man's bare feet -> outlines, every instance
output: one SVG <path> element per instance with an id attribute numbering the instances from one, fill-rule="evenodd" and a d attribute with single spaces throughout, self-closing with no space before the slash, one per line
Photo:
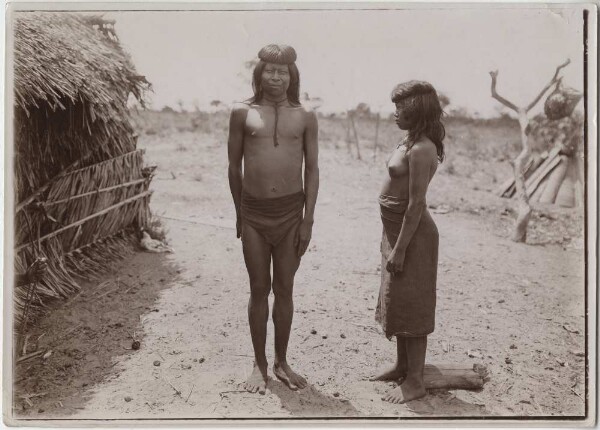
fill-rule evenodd
<path id="1" fill-rule="evenodd" d="M 260 366 L 255 363 L 252 373 L 245 383 L 244 387 L 248 392 L 253 393 L 257 392 L 264 395 L 266 392 L 266 386 L 268 377 L 267 373 L 267 369 L 268 365 Z"/>
<path id="2" fill-rule="evenodd" d="M 413 381 L 407 379 L 400 385 L 385 395 L 382 399 L 391 403 L 399 404 L 404 403 L 424 397 L 426 395 L 426 391 L 422 382 L 418 381 L 417 382 Z"/>
<path id="3" fill-rule="evenodd" d="M 294 372 L 286 362 L 282 363 L 276 363 L 273 368 L 274 373 L 277 378 L 287 385 L 290 389 L 294 391 L 305 388 L 307 385 L 306 379 Z"/>
<path id="4" fill-rule="evenodd" d="M 399 385 L 403 382 L 406 377 L 406 369 L 402 369 L 397 366 L 395 366 L 373 377 L 369 378 L 370 381 L 398 381 Z"/>

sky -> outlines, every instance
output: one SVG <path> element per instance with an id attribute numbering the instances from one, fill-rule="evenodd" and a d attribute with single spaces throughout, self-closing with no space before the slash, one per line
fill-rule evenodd
<path id="1" fill-rule="evenodd" d="M 572 63 L 562 71 L 564 84 L 583 90 L 583 21 L 581 9 L 524 8 L 513 5 L 493 8 L 441 9 L 300 11 L 261 11 L 111 12 L 104 17 L 116 19 L 115 29 L 124 47 L 131 55 L 138 72 L 146 76 L 153 86 L 152 108 L 159 109 L 166 105 L 176 108 L 180 100 L 188 110 L 195 104 L 205 109 L 213 99 L 229 104 L 251 96 L 250 72 L 244 68 L 244 62 L 254 59 L 262 46 L 271 43 L 284 43 L 294 46 L 298 55 L 297 63 L 301 76 L 301 91 L 323 99 L 322 112 L 343 111 L 363 102 L 384 113 L 394 110 L 388 95 L 396 83 L 412 79 L 427 80 L 450 98 L 451 106 L 462 107 L 483 117 L 497 116 L 500 105 L 490 97 L 490 70 L 499 69 L 498 93 L 518 105 L 528 104 L 551 78 L 557 66 L 570 57 Z"/>

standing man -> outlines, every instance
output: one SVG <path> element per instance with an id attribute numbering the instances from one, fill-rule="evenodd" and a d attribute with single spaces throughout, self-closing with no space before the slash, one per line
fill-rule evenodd
<path id="1" fill-rule="evenodd" d="M 294 310 L 292 296 L 295 273 L 310 242 L 319 183 L 318 154 L 318 125 L 315 113 L 307 110 L 299 103 L 299 73 L 295 64 L 296 52 L 291 46 L 271 44 L 262 48 L 258 54 L 260 60 L 253 71 L 253 83 L 254 96 L 246 102 L 235 105 L 231 113 L 228 146 L 229 167 L 228 176 L 237 216 L 237 238 L 241 237 L 244 257 L 250 281 L 250 298 L 248 308 L 249 325 L 255 357 L 254 370 L 244 385 L 249 392 L 265 394 L 268 375 L 265 350 L 269 309 L 268 297 L 272 288 L 274 294 L 273 319 L 275 330 L 275 344 L 274 375 L 294 391 L 307 386 L 306 380 L 292 369 L 287 361 L 287 349 Z M 271 278 L 271 262 L 274 267 Z"/>

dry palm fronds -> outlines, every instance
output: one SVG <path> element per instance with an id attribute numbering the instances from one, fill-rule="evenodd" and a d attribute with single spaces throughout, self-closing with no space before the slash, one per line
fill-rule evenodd
<path id="1" fill-rule="evenodd" d="M 146 198 L 151 195 L 151 191 L 146 191 L 121 201 L 81 219 L 53 231 L 41 237 L 38 241 L 43 242 L 55 237 L 60 236 L 64 246 L 64 235 L 73 234 L 92 240 L 84 240 L 85 244 L 95 242 L 102 233 L 106 231 L 111 231 L 114 233 L 120 229 L 113 229 L 116 226 L 130 225 L 138 219 L 139 206 L 146 202 Z M 17 253 L 32 246 L 31 244 L 26 243 L 16 248 Z M 73 230 L 76 227 L 82 227 L 82 229 Z M 70 241 L 72 244 L 72 236 Z"/>
<path id="2" fill-rule="evenodd" d="M 81 198 L 86 198 L 90 196 L 117 190 L 121 190 L 125 187 L 128 187 L 141 184 L 149 180 L 145 178 L 123 183 L 103 188 L 99 188 L 93 191 L 72 195 L 66 198 L 60 200 L 56 200 L 43 204 L 47 208 L 53 206 L 59 205 L 63 205 L 74 201 Z"/>
<path id="3" fill-rule="evenodd" d="M 135 232 L 131 231 L 123 231 L 116 234 L 99 240 L 92 244 L 84 246 L 65 255 L 65 265 L 72 273 L 76 273 L 78 277 L 89 279 L 95 279 L 107 271 L 107 267 L 116 260 L 121 259 L 128 255 L 134 250 L 137 243 L 137 237 Z"/>
<path id="4" fill-rule="evenodd" d="M 93 26 L 102 18 L 86 17 L 80 14 L 43 12 L 22 12 L 15 15 L 15 84 L 17 104 L 26 111 L 44 102 L 54 110 L 63 109 L 68 104 L 74 104 L 82 98 L 92 104 L 92 119 L 98 118 L 106 122 L 113 121 L 115 117 L 125 118 L 121 114 L 129 92 L 141 98 L 145 78 L 136 73 L 128 56 L 114 40 L 103 35 Z"/>
<path id="5" fill-rule="evenodd" d="M 143 162 L 142 151 L 133 151 L 100 163 L 95 164 L 69 173 L 58 179 L 48 191 L 47 200 L 51 201 L 95 190 L 99 188 L 116 185 L 134 180 L 143 178 L 142 173 Z"/>
<path id="6" fill-rule="evenodd" d="M 15 160 L 17 201 L 21 201 L 71 163 L 93 154 L 92 164 L 135 149 L 135 139 L 127 104 L 130 93 L 143 103 L 143 93 L 149 86 L 144 77 L 137 74 L 129 57 L 114 39 L 95 27 L 101 26 L 102 18 L 69 13 L 32 12 L 17 12 L 15 16 L 14 72 L 15 92 L 15 131 L 16 143 Z"/>
<path id="7" fill-rule="evenodd" d="M 110 264 L 129 255 L 135 248 L 137 241 L 136 233 L 132 230 L 123 230 L 114 235 L 108 236 L 63 255 L 60 249 L 60 242 L 54 238 L 49 240 L 43 245 L 41 255 L 48 257 L 49 267 L 47 276 L 38 284 L 32 301 L 30 305 L 30 312 L 34 318 L 29 318 L 30 323 L 36 317 L 43 312 L 46 304 L 53 300 L 66 299 L 77 293 L 81 289 L 75 278 L 80 278 L 89 280 L 96 279 L 110 269 Z M 22 287 L 15 290 L 15 317 L 16 327 L 20 327 L 26 302 L 26 288 Z M 28 263 L 32 258 L 32 254 L 25 250 L 15 261 L 15 269 L 17 273 L 23 272 Z"/>
<path id="8" fill-rule="evenodd" d="M 63 263 L 61 245 L 57 240 L 49 240 L 40 245 L 40 250 L 36 252 L 30 247 L 25 249 L 16 255 L 14 267 L 16 273 L 24 273 L 27 267 L 32 263 L 36 256 L 38 257 L 42 256 L 48 259 L 48 270 L 46 275 L 42 281 L 38 282 L 31 305 L 33 314 L 39 313 L 44 304 L 44 300 L 66 298 L 78 291 L 79 287 L 67 270 Z M 15 318 L 17 323 L 21 324 L 22 313 L 26 305 L 26 288 L 17 288 L 15 291 Z"/>
<path id="9" fill-rule="evenodd" d="M 16 200 L 20 202 L 32 195 L 77 163 L 77 167 L 83 167 L 116 157 L 135 150 L 136 142 L 131 125 L 120 121 L 107 122 L 97 121 L 89 130 L 75 127 L 78 118 L 71 118 L 72 114 L 79 115 L 83 108 L 79 105 L 68 105 L 68 111 L 51 112 L 47 109 L 35 110 L 29 118 L 18 108 L 15 117 L 15 178 Z"/>
<path id="10" fill-rule="evenodd" d="M 55 179 L 53 183 L 39 199 L 48 199 L 47 203 L 38 201 L 38 205 L 31 204 L 16 214 L 16 243 L 21 245 L 29 241 L 29 235 L 24 220 L 25 216 L 29 216 L 34 220 L 34 224 L 40 227 L 40 235 L 45 236 L 58 229 L 84 218 L 119 202 L 127 199 L 147 189 L 149 185 L 142 182 L 143 157 L 141 151 L 134 151 L 121 156 L 61 175 Z M 98 193 L 99 188 L 112 188 L 109 192 Z M 57 201 L 65 201 L 61 204 L 51 204 Z M 72 196 L 83 196 L 77 198 Z M 67 246 L 66 251 L 71 248 Z"/>
<path id="11" fill-rule="evenodd" d="M 137 74 L 128 56 L 120 47 L 112 23 L 96 16 L 86 16 L 70 13 L 36 12 L 17 12 L 14 16 L 15 139 L 14 144 L 15 201 L 19 202 L 15 215 L 15 271 L 22 274 L 36 257 L 46 257 L 48 261 L 48 275 L 35 287 L 32 299 L 28 299 L 28 288 L 15 288 L 15 320 L 21 322 L 25 307 L 35 314 L 43 311 L 49 300 L 69 298 L 78 291 L 77 277 L 89 278 L 99 275 L 115 260 L 124 256 L 133 249 L 137 228 L 147 224 L 149 217 L 149 177 L 144 172 L 142 151 L 136 151 L 137 138 L 134 133 L 127 104 L 128 97 L 132 94 L 143 104 L 143 92 L 150 87 L 144 77 Z M 39 248 L 32 246 L 36 238 Z"/>

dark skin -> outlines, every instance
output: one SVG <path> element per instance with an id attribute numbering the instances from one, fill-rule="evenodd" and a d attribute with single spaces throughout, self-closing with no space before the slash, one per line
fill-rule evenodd
<path id="1" fill-rule="evenodd" d="M 436 171 L 438 163 L 436 145 L 426 137 L 421 137 L 407 152 L 405 146 L 399 146 L 391 156 L 388 162 L 388 172 L 381 193 L 403 199 L 408 199 L 408 204 L 398 239 L 388 258 L 385 269 L 394 275 L 403 271 L 406 250 L 419 224 L 422 213 L 426 208 L 426 196 L 428 185 Z M 423 378 L 427 341 L 427 336 L 413 337 L 396 336 L 397 340 L 397 359 L 394 366 L 371 379 L 383 381 L 398 381 L 400 385 L 384 396 L 383 400 L 393 403 L 403 403 L 423 397 L 426 393 Z M 405 130 L 410 129 L 411 123 L 406 117 L 405 111 L 402 103 L 397 103 L 395 118 L 399 128 Z"/>
<path id="2" fill-rule="evenodd" d="M 268 364 L 265 351 L 269 308 L 268 298 L 272 289 L 275 297 L 272 316 L 275 328 L 275 349 L 274 374 L 292 390 L 302 389 L 307 386 L 306 379 L 294 371 L 287 362 L 287 350 L 293 315 L 293 290 L 294 278 L 300 262 L 310 243 L 319 181 L 318 156 L 318 128 L 316 115 L 302 107 L 291 106 L 287 99 L 290 78 L 288 66 L 267 63 L 262 75 L 263 97 L 255 104 L 237 104 L 231 113 L 228 146 L 230 187 L 236 210 L 237 226 L 237 237 L 242 238 L 244 257 L 250 280 L 250 298 L 248 308 L 250 330 L 255 357 L 254 368 L 245 385 L 247 391 L 265 394 L 268 377 Z M 269 245 L 257 231 L 243 222 L 241 215 L 242 190 L 257 198 L 271 198 L 292 194 L 304 189 L 306 197 L 304 215 L 298 226 L 294 228 L 275 246 Z M 275 109 L 278 109 L 278 123 L 275 131 Z M 277 147 L 273 140 L 277 132 Z M 271 264 L 274 268 L 271 278 Z"/>

